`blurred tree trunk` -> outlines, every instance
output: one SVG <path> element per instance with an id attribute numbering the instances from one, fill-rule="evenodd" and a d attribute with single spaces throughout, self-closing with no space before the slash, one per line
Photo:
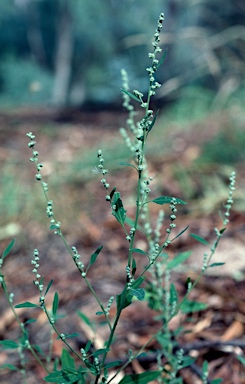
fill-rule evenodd
<path id="1" fill-rule="evenodd" d="M 67 104 L 71 75 L 72 67 L 73 45 L 73 41 L 72 20 L 71 13 L 69 5 L 69 0 L 60 0 L 59 5 L 58 15 L 57 22 L 57 45 L 55 57 L 55 80 L 53 92 L 53 102 L 57 105 L 61 106 Z"/>
<path id="2" fill-rule="evenodd" d="M 47 66 L 47 58 L 44 45 L 42 33 L 40 23 L 40 15 L 39 10 L 36 4 L 30 1 L 20 2 L 19 1 L 18 5 L 22 13 L 24 14 L 26 22 L 26 32 L 30 50 L 33 57 L 37 64 L 41 66 Z"/>

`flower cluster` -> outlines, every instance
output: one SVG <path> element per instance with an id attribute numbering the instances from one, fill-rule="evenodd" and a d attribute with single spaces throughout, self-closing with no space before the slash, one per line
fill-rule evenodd
<path id="1" fill-rule="evenodd" d="M 39 251 L 36 249 L 34 249 L 33 254 L 33 258 L 31 262 L 31 263 L 34 267 L 32 271 L 35 275 L 34 285 L 35 284 L 38 288 L 40 293 L 40 299 L 41 307 L 44 303 L 44 297 L 42 294 L 44 287 L 41 278 L 41 276 L 38 271 L 39 265 L 39 259 L 40 261 L 39 255 Z"/>
<path id="2" fill-rule="evenodd" d="M 53 207 L 53 201 L 51 200 L 49 201 L 47 197 L 48 188 L 48 184 L 46 182 L 42 181 L 42 186 L 47 200 L 47 204 L 46 213 L 49 218 L 51 218 L 50 223 L 50 228 L 52 231 L 53 229 L 55 234 L 61 234 L 60 229 L 61 223 L 57 221 L 56 220 L 54 216 Z M 28 144 L 29 148 L 33 149 L 32 150 L 32 156 L 30 159 L 30 161 L 35 163 L 37 171 L 36 176 L 36 180 L 40 181 L 42 180 L 41 169 L 43 168 L 43 164 L 38 162 L 38 158 L 39 152 L 35 150 L 36 141 L 34 141 L 35 139 L 35 135 L 31 132 L 30 132 L 25 135 L 30 138 L 30 142 Z"/>
<path id="3" fill-rule="evenodd" d="M 97 152 L 98 160 L 99 158 L 99 163 L 97 167 L 97 168 L 102 175 L 104 176 L 101 180 L 101 182 L 108 193 L 108 191 L 110 185 L 107 181 L 105 177 L 105 176 L 108 172 L 108 170 L 104 168 L 104 159 L 102 154 L 102 150 L 98 150 Z M 106 200 L 109 201 L 112 199 L 110 197 L 107 193 L 106 198 Z"/>
<path id="4" fill-rule="evenodd" d="M 84 270 L 84 265 L 80 260 L 81 256 L 78 252 L 75 246 L 74 245 L 71 249 L 73 254 L 73 259 L 78 269 L 81 274 L 82 277 L 86 277 L 86 272 Z"/>
<path id="5" fill-rule="evenodd" d="M 132 104 L 130 104 L 130 98 L 127 94 L 123 92 L 122 96 L 123 100 L 123 107 L 128 111 L 129 115 L 127 121 L 126 120 L 127 125 L 132 133 L 135 134 L 137 133 L 137 128 L 134 121 L 134 116 L 138 113 L 136 113 Z M 122 69 L 121 71 L 122 81 L 122 86 L 125 91 L 129 91 L 128 78 L 126 70 Z"/>
<path id="6" fill-rule="evenodd" d="M 155 57 L 158 55 L 156 54 L 161 52 L 163 50 L 159 47 L 160 37 L 160 33 L 162 28 L 162 24 L 164 19 L 164 15 L 165 14 L 161 13 L 158 21 L 158 25 L 154 35 L 154 40 L 152 44 L 153 46 L 153 52 L 149 53 L 148 55 L 152 60 L 152 65 L 148 68 L 147 69 L 150 79 L 150 96 L 155 95 L 157 89 L 161 87 L 161 84 L 160 84 L 156 81 L 154 75 L 158 68 L 160 64 L 159 60 Z"/>
<path id="7" fill-rule="evenodd" d="M 128 266 L 126 266 L 127 283 L 127 289 L 130 290 L 134 281 L 134 279 L 132 275 L 131 276 L 130 267 Z"/>
<path id="8" fill-rule="evenodd" d="M 176 224 L 174 222 L 176 218 L 176 214 L 177 210 L 176 206 L 177 202 L 175 198 L 172 198 L 170 206 L 169 206 L 172 212 L 172 215 L 171 213 L 170 218 L 171 222 L 169 226 L 166 230 L 167 233 L 170 233 L 172 229 L 176 227 Z"/>
<path id="9" fill-rule="evenodd" d="M 225 214 L 224 225 L 227 225 L 229 221 L 230 211 L 231 207 L 233 203 L 233 194 L 236 188 L 235 187 L 236 172 L 235 174 L 234 170 L 231 174 L 230 178 L 229 191 L 229 195 L 225 206 L 226 210 Z"/>
<path id="10" fill-rule="evenodd" d="M 105 314 L 108 315 L 109 315 L 110 310 L 114 300 L 114 296 L 111 296 L 108 301 L 107 308 L 105 310 Z"/>

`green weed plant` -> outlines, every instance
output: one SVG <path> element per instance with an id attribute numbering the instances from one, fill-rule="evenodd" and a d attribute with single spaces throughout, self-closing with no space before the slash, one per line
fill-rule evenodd
<path id="1" fill-rule="evenodd" d="M 145 151 L 148 137 L 154 127 L 158 114 L 151 109 L 151 100 L 161 85 L 156 80 L 156 73 L 166 56 L 166 51 L 162 55 L 159 43 L 164 15 L 160 14 L 152 45 L 153 49 L 149 54 L 151 63 L 147 70 L 149 78 L 149 87 L 147 96 L 136 90 L 130 92 L 126 70 L 122 70 L 123 87 L 122 92 L 124 108 L 128 111 L 127 128 L 120 128 L 121 134 L 132 155 L 132 161 L 120 163 L 122 167 L 131 167 L 134 171 L 138 186 L 131 192 L 135 197 L 135 214 L 129 217 L 121 195 L 117 188 L 110 186 L 106 164 L 106 158 L 99 148 L 97 155 L 97 170 L 101 176 L 101 182 L 105 191 L 105 199 L 114 217 L 124 234 L 128 250 L 125 256 L 125 270 L 121 272 L 124 277 L 124 287 L 119 295 L 109 297 L 106 306 L 101 300 L 90 279 L 90 271 L 103 249 L 103 245 L 99 246 L 90 257 L 90 261 L 85 266 L 77 248 L 69 245 L 62 231 L 61 224 L 55 214 L 53 201 L 49 198 L 48 187 L 42 176 L 42 167 L 36 147 L 35 134 L 28 132 L 29 141 L 28 145 L 32 152 L 30 160 L 36 166 L 36 180 L 41 184 L 46 201 L 46 213 L 50 221 L 50 230 L 61 238 L 81 277 L 82 281 L 86 285 L 97 302 L 98 308 L 96 315 L 103 317 L 109 332 L 109 337 L 102 348 L 96 349 L 92 340 L 88 340 L 84 348 L 76 350 L 70 345 L 70 339 L 78 336 L 78 334 L 64 334 L 59 325 L 59 292 L 54 293 L 51 310 L 47 309 L 46 301 L 47 295 L 51 295 L 53 280 L 46 282 L 44 277 L 39 274 L 40 263 L 44 262 L 38 250 L 34 249 L 32 261 L 34 278 L 33 282 L 39 293 L 39 303 L 24 302 L 16 305 L 13 301 L 13 294 L 8 291 L 3 270 L 3 263 L 14 245 L 14 240 L 9 243 L 0 259 L 0 273 L 1 285 L 9 305 L 20 328 L 20 337 L 16 340 L 5 339 L 0 341 L 1 348 L 15 350 L 19 355 L 19 367 L 7 363 L 1 367 L 20 371 L 23 383 L 27 383 L 28 373 L 26 366 L 26 351 L 29 351 L 37 362 L 43 369 L 45 382 L 62 384 L 66 383 L 89 384 L 108 383 L 131 384 L 145 384 L 156 380 L 160 383 L 179 384 L 183 382 L 180 373 L 181 369 L 189 367 L 196 362 L 183 348 L 178 347 L 178 338 L 184 330 L 181 324 L 173 333 L 169 327 L 170 321 L 181 312 L 187 314 L 199 311 L 207 307 L 204 304 L 190 300 L 189 295 L 208 268 L 218 267 L 224 263 L 212 263 L 212 258 L 228 224 L 235 186 L 235 172 L 231 174 L 228 198 L 225 204 L 225 209 L 221 229 L 214 228 L 215 237 L 213 245 L 195 233 L 190 236 L 207 247 L 200 272 L 195 281 L 187 278 L 185 295 L 181 299 L 171 278 L 172 272 L 190 257 L 191 252 L 183 252 L 170 259 L 168 251 L 174 241 L 186 231 L 188 227 L 176 231 L 176 220 L 179 206 L 187 204 L 178 197 L 168 196 L 151 197 L 151 185 L 153 178 L 148 169 Z M 133 306 L 136 300 L 142 302 L 146 300 L 149 306 L 158 313 L 159 329 L 149 337 L 148 341 L 137 350 L 128 349 L 127 355 L 112 361 L 107 358 L 113 346 L 122 313 L 128 306 Z M 30 341 L 27 324 L 36 320 L 31 319 L 24 323 L 18 314 L 17 308 L 36 309 L 45 312 L 51 331 L 50 342 L 45 351 Z M 126 374 L 125 369 L 136 359 L 140 358 L 146 352 L 155 359 L 155 370 L 146 371 L 142 373 Z M 206 360 L 198 373 L 203 383 L 218 384 L 222 379 L 208 380 L 208 365 Z M 57 359 L 53 359 L 53 334 L 64 343 L 61 356 Z M 147 245 L 147 250 L 136 248 L 136 241 L 139 234 L 144 235 Z M 78 312 L 79 319 L 93 329 L 94 324 L 84 313 Z M 158 218 L 152 217 L 150 206 L 154 204 L 159 206 Z M 143 118 L 137 120 L 134 104 L 138 104 L 143 112 Z M 152 341 L 157 341 L 159 347 L 157 351 L 151 351 L 149 346 Z M 164 205 L 169 207 L 170 215 L 166 220 L 162 209 Z M 136 262 L 136 255 L 143 257 L 141 262 Z M 110 316 L 111 307 L 115 307 L 114 316 Z M 123 379 L 118 379 L 119 373 L 125 373 Z"/>

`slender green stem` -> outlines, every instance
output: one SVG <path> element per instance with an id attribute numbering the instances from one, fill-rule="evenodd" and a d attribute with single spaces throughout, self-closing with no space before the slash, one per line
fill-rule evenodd
<path id="1" fill-rule="evenodd" d="M 32 354 L 33 356 L 42 368 L 48 373 L 50 373 L 50 371 L 48 369 L 40 359 L 39 357 L 33 348 L 30 342 L 29 341 L 28 336 L 25 329 L 24 325 L 21 321 L 15 310 L 13 305 L 9 297 L 9 294 L 6 283 L 5 284 L 4 276 L 2 273 L 2 271 L 0 271 L 1 276 L 2 274 L 2 279 L 3 279 L 1 283 L 4 293 L 15 319 L 19 325 L 22 332 L 25 337 L 26 339 L 27 337 L 28 344 L 28 348 Z"/>
<path id="2" fill-rule="evenodd" d="M 61 340 L 62 340 L 69 350 L 79 358 L 79 360 L 82 360 L 82 358 L 67 342 L 62 336 L 56 327 L 53 320 L 50 316 L 46 307 L 45 303 L 43 301 L 43 305 L 42 308 L 44 311 L 47 317 L 51 327 L 52 327 L 54 331 Z"/>

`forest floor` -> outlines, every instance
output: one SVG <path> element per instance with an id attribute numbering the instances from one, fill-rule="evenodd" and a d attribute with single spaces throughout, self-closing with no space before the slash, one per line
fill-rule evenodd
<path id="1" fill-rule="evenodd" d="M 117 164 L 121 161 L 130 162 L 130 154 L 124 149 L 118 130 L 124 123 L 126 114 L 115 112 L 56 114 L 52 110 L 34 111 L 23 110 L 0 115 L 0 162 L 1 190 L 0 247 L 1 253 L 12 238 L 16 239 L 15 247 L 6 261 L 3 269 L 10 292 L 15 292 L 15 304 L 26 301 L 38 303 L 38 292 L 32 282 L 31 261 L 33 249 L 38 248 L 40 255 L 40 273 L 44 276 L 46 285 L 53 278 L 55 283 L 47 296 L 47 304 L 51 306 L 55 290 L 59 292 L 60 302 L 59 311 L 67 315 L 58 322 L 60 331 L 64 333 L 78 332 L 80 336 L 70 342 L 78 350 L 92 337 L 97 348 L 102 348 L 107 336 L 107 331 L 104 325 L 99 326 L 96 335 L 91 335 L 91 331 L 77 316 L 78 309 L 98 325 L 103 320 L 94 314 L 99 310 L 97 304 L 84 284 L 60 238 L 48 230 L 49 223 L 45 213 L 46 208 L 39 183 L 35 179 L 35 168 L 29 161 L 31 154 L 25 134 L 30 131 L 35 133 L 40 160 L 44 164 L 43 175 L 50 187 L 49 198 L 54 200 L 54 209 L 68 243 L 77 247 L 85 265 L 97 247 L 103 244 L 103 249 L 96 262 L 90 269 L 89 276 L 92 285 L 105 304 L 113 291 L 113 295 L 119 294 L 124 284 L 127 255 L 127 243 L 119 225 L 111 214 L 109 205 L 105 200 L 105 191 L 100 182 L 101 176 L 93 171 L 97 163 L 97 149 L 103 149 L 105 159 L 105 167 L 109 169 L 107 180 L 120 191 L 129 216 L 133 216 L 135 202 L 133 198 L 136 182 L 134 170 Z M 207 239 L 211 244 L 215 240 L 214 227 L 223 228 L 218 211 L 222 209 L 228 194 L 229 173 L 235 168 L 238 174 L 236 200 L 225 235 L 215 257 L 214 262 L 227 262 L 224 266 L 213 268 L 201 279 L 190 298 L 208 304 L 208 308 L 190 315 L 178 315 L 171 323 L 172 332 L 181 323 L 188 332 L 180 334 L 177 343 L 197 359 L 191 368 L 180 370 L 184 384 L 203 383 L 198 376 L 204 360 L 209 362 L 209 379 L 222 378 L 224 384 L 245 384 L 244 366 L 236 357 L 244 357 L 245 337 L 245 260 L 244 255 L 245 235 L 244 163 L 238 162 L 234 165 L 202 161 L 204 143 L 211 142 L 222 127 L 229 125 L 228 117 L 222 116 L 212 116 L 204 122 L 194 123 L 186 129 L 173 124 L 162 129 L 160 123 L 149 142 L 148 159 L 150 172 L 154 179 L 151 188 L 153 197 L 164 195 L 177 197 L 189 203 L 180 210 L 176 221 L 179 232 L 189 225 L 189 229 L 168 249 L 171 258 L 184 251 L 191 250 L 192 255 L 183 267 L 173 273 L 172 277 L 181 298 L 185 292 L 185 283 L 187 278 L 195 279 L 201 268 L 205 246 L 195 241 L 189 234 L 194 233 Z M 124 310 L 109 359 L 124 359 L 129 349 L 138 350 L 159 327 L 159 322 L 153 319 L 159 313 L 148 307 L 145 301 L 135 303 Z M 35 316 L 36 322 L 28 325 L 31 341 L 44 347 L 49 330 L 44 314 L 36 309 L 19 309 L 19 313 L 24 322 Z M 0 298 L 0 338 L 17 340 L 19 330 L 1 291 Z M 28 384 L 41 383 L 45 373 L 31 358 L 28 362 Z M 138 373 L 157 368 L 156 361 L 145 357 L 131 364 L 129 372 Z M 20 373 L 0 369 L 0 380 L 2 384 L 20 382 Z M 19 364 L 17 353 L 1 349 L 0 354 L 0 364 Z M 54 340 L 54 355 L 61 354 L 62 342 Z M 134 247 L 143 249 L 146 245 L 143 237 L 139 236 Z M 150 351 L 156 351 L 160 347 L 155 341 L 148 346 Z M 151 208 L 153 217 L 157 217 L 159 206 L 155 205 Z M 139 255 L 137 263 L 144 265 L 143 255 Z M 111 316 L 115 315 L 115 306 L 112 306 Z"/>

